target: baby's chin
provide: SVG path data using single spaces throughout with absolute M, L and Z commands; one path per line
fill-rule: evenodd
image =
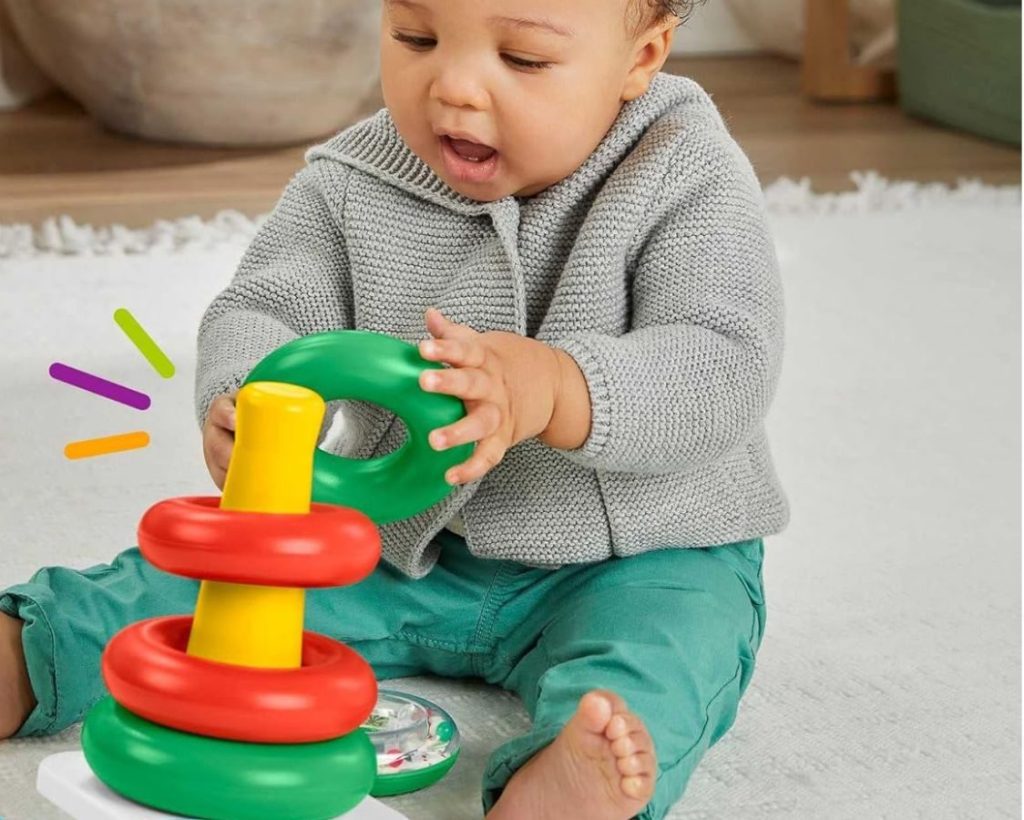
M 448 179 L 444 173 L 437 174 L 455 191 L 465 197 L 481 202 L 492 202 L 511 197 L 521 198 L 528 198 L 540 193 L 551 185 L 549 184 L 536 183 L 522 184 L 501 183 L 501 181 L 485 185 L 471 185 L 455 180 Z
M 465 197 L 482 202 L 493 202 L 514 195 L 518 186 L 511 183 L 504 173 L 499 173 L 497 177 L 486 182 L 474 182 L 454 177 L 449 173 L 448 168 L 443 167 L 434 167 L 434 171 L 455 191 Z
M 456 180 L 449 179 L 444 173 L 438 175 L 457 193 L 467 198 L 481 202 L 492 202 L 513 196 L 522 196 L 515 187 L 498 183 L 480 184 L 471 184 Z

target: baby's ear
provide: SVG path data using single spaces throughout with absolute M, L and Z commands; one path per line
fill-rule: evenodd
M 640 97 L 646 92 L 655 75 L 661 70 L 671 51 L 678 18 L 670 17 L 648 28 L 637 36 L 634 63 L 625 80 L 621 97 L 624 102 Z

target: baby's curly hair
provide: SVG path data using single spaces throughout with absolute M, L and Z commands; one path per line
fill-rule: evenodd
M 703 2 L 703 0 L 629 0 L 629 17 L 636 32 L 642 31 L 645 27 L 657 24 L 670 17 L 678 17 L 680 25 L 686 22 L 696 5 Z

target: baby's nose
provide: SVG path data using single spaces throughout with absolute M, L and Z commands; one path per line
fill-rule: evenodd
M 432 84 L 431 96 L 440 102 L 451 107 L 485 110 L 489 107 L 489 94 L 483 82 L 479 80 L 478 73 L 460 63 L 443 68 Z

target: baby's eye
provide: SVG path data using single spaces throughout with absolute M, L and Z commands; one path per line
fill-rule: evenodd
M 550 61 L 532 61 L 506 54 L 502 54 L 503 58 L 509 63 L 519 68 L 531 70 L 544 70 L 554 64 Z
M 427 37 L 420 37 L 404 34 L 400 32 L 393 32 L 392 37 L 397 41 L 405 44 L 414 49 L 423 50 L 433 47 L 436 43 L 435 39 Z

